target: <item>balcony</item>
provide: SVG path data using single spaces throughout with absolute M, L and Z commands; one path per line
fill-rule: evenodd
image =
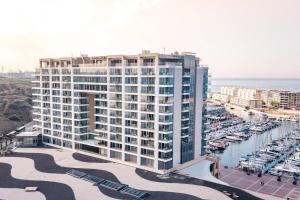
M 122 134 L 122 128 L 118 127 L 112 127 L 112 125 L 110 128 L 110 132 L 113 133 L 118 134 Z
M 122 101 L 122 95 L 113 95 L 113 93 L 110 97 L 110 100 L 118 101 Z
M 110 144 L 110 148 L 117 149 L 118 150 L 122 150 L 122 144 L 115 143 L 111 142 Z
M 159 156 L 158 157 L 159 159 L 168 160 L 173 158 L 172 152 L 166 152 L 168 153 L 163 152 L 159 152 Z
M 153 150 L 145 149 L 142 148 L 141 151 L 141 155 L 147 156 L 150 157 L 154 157 L 154 151 Z
M 133 95 L 129 96 L 131 95 L 127 95 L 126 94 L 125 101 L 129 101 L 132 102 L 130 101 L 137 102 L 138 100 L 138 96 L 137 95 Z
M 103 147 L 107 147 L 107 142 L 102 140 L 101 139 L 98 143 L 98 145 Z
M 122 63 L 120 62 L 113 62 L 109 63 L 109 66 L 122 66 Z
M 128 93 L 137 93 L 138 91 L 138 90 L 137 86 L 125 86 L 125 92 Z
M 137 113 L 133 112 L 126 112 L 125 114 L 125 118 L 133 119 L 137 119 Z
M 138 109 L 138 105 L 137 104 L 133 104 L 129 103 L 125 105 L 125 109 L 128 110 L 137 110 Z
M 141 122 L 141 128 L 144 129 L 150 130 L 154 130 L 154 123 L 152 122 Z
M 142 114 L 141 116 L 141 120 L 150 121 L 154 121 L 154 119 L 155 119 L 153 114 Z
M 137 130 L 135 129 L 125 128 L 125 134 L 128 135 L 133 136 L 137 136 Z
M 172 107 L 170 106 L 160 106 L 159 109 L 159 113 L 163 113 L 161 114 L 168 113 L 172 113 L 173 111 Z
M 122 142 L 122 135 L 116 134 L 111 134 L 110 136 L 110 140 L 120 142 Z
M 144 76 L 155 76 L 155 70 L 152 68 L 142 68 L 141 75 Z
M 122 124 L 122 120 L 123 119 L 119 118 L 114 119 L 116 118 L 111 118 L 110 121 L 111 126 L 112 125 L 116 125 L 121 126 Z
M 162 76 L 173 76 L 174 72 L 174 69 L 170 68 L 160 68 L 159 74 Z
M 141 140 L 141 146 L 150 148 L 154 148 L 154 141 L 150 140 Z
M 160 124 L 159 127 L 159 131 L 164 132 L 168 132 L 173 131 L 173 126 L 171 125 L 166 125 Z
M 137 145 L 137 139 L 136 138 L 126 137 L 125 138 L 125 143 L 136 145 Z
M 174 83 L 174 82 L 173 78 L 160 78 L 159 80 L 159 84 L 162 85 L 173 85 Z
M 138 74 L 138 70 L 136 69 L 125 69 L 125 75 L 132 76 L 137 76 Z
M 153 96 L 142 96 L 140 101 L 143 103 L 150 103 L 154 104 L 155 102 L 155 97 Z
M 137 153 L 137 147 L 128 145 L 125 145 L 125 151 L 135 153 Z
M 142 62 L 142 66 L 155 66 L 155 63 L 153 62 L 144 62 L 146 61 Z
M 173 148 L 171 143 L 159 143 L 159 148 L 158 149 L 165 151 L 173 150 L 171 149 Z
M 122 117 L 122 111 L 111 111 L 110 114 L 111 117 Z
M 142 105 L 141 107 L 141 111 L 148 112 L 154 112 L 155 110 L 155 109 L 154 105 Z
M 181 66 L 184 65 L 180 62 L 176 62 L 164 61 L 160 61 L 159 64 L 161 66 Z
M 130 62 L 132 63 L 128 62 L 124 65 L 127 66 L 137 66 L 137 62 Z
M 96 124 L 96 129 L 102 131 L 107 131 L 107 126 L 106 125 L 102 125 Z
M 159 134 L 159 140 L 164 141 L 172 141 L 173 139 L 173 135 L 171 134 Z
M 159 118 L 159 122 L 164 123 L 173 123 L 173 116 L 171 115 L 160 115 Z

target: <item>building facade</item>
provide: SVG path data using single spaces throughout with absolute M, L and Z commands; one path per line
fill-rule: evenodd
M 300 110 L 300 92 L 283 91 L 277 90 L 270 90 L 266 91 L 263 91 L 262 94 L 262 99 L 264 103 L 265 103 L 267 107 L 274 107 L 284 109 L 289 109 Z
M 258 89 L 246 88 L 237 87 L 231 86 L 225 86 L 221 87 L 220 92 L 214 92 L 210 94 L 211 98 L 217 101 L 219 101 L 223 103 L 229 103 L 244 107 L 255 108 L 262 108 L 262 104 L 261 95 L 262 91 Z
M 33 83 L 33 117 L 36 125 L 42 133 L 43 143 L 69 149 L 96 154 L 102 158 L 126 164 L 145 169 L 162 173 L 181 164 L 194 159 L 204 153 L 205 139 L 204 141 L 205 103 L 207 95 L 208 69 L 199 65 L 199 58 L 190 53 L 175 54 L 167 55 L 143 51 L 143 54 L 133 55 L 99 56 L 93 57 L 84 56 L 54 59 L 40 59 L 40 65 L 36 70 L 35 79 Z

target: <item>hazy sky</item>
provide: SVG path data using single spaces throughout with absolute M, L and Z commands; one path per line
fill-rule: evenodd
M 169 53 L 175 51 L 191 51 L 196 53 L 203 59 L 202 63 L 210 64 L 210 73 L 215 77 L 289 77 L 300 78 L 300 0 L 173 0 L 87 0 L 0 0 L 0 66 L 23 69 L 33 69 L 37 66 L 39 57 L 52 57 L 77 56 L 82 53 L 90 55 L 122 54 L 133 54 L 140 53 L 142 49 L 147 49 L 152 51 Z

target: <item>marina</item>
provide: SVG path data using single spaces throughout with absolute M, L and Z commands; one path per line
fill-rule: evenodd
M 237 143 L 248 140 L 252 135 L 262 134 L 263 133 L 279 127 L 281 123 L 280 121 L 273 119 L 263 118 L 260 120 L 246 120 L 240 117 L 235 114 L 231 113 L 224 108 L 224 110 L 222 107 L 215 110 L 218 110 L 213 112 L 208 112 L 208 117 L 207 115 L 208 121 L 206 131 L 208 143 L 206 147 L 208 153 L 215 153 L 219 154 L 223 152 L 226 148 L 232 144 Z
M 291 199 L 297 199 L 300 195 L 300 189 L 296 182 L 300 176 L 300 132 L 298 120 L 289 120 L 277 118 L 272 118 L 247 111 L 243 109 L 231 109 L 229 107 L 225 110 L 235 116 L 227 120 L 236 120 L 239 118 L 244 122 L 221 129 L 209 133 L 209 145 L 217 147 L 216 150 L 210 150 L 211 155 L 220 157 L 220 170 L 219 179 L 227 184 L 255 192 L 263 193 L 274 196 L 274 199 L 278 198 Z M 211 135 L 223 135 L 219 133 L 226 132 L 225 138 L 218 138 L 214 139 Z M 236 134 L 242 127 L 244 130 L 239 132 L 249 137 L 241 137 Z M 234 137 L 241 138 L 241 140 L 235 140 Z M 220 148 L 221 144 L 225 144 L 225 147 Z M 234 133 L 228 133 L 230 129 Z M 221 122 L 224 123 L 226 119 Z
M 265 115 L 252 113 L 242 108 L 220 107 L 218 115 L 222 117 L 220 112 L 224 112 L 223 116 L 232 116 L 226 120 L 219 121 L 218 123 L 210 123 L 207 135 L 207 147 L 206 145 L 207 152 L 220 158 L 220 162 L 221 166 L 234 167 L 238 165 L 241 156 L 245 156 L 259 150 L 265 146 L 267 141 L 280 139 L 285 134 L 294 130 L 298 123 L 293 121 L 283 120 L 279 118 L 269 118 Z M 232 122 L 232 126 L 225 127 L 220 129 L 213 129 L 213 127 L 217 127 L 221 124 L 226 124 Z M 208 115 L 215 115 L 216 111 L 212 112 L 208 112 Z M 243 123 L 234 124 L 235 121 L 240 121 Z
M 260 174 L 262 173 L 266 173 L 275 166 L 282 162 L 286 162 L 286 159 L 290 157 L 296 150 L 299 146 L 299 132 L 291 132 L 277 140 L 273 140 L 264 147 L 266 148 L 262 148 L 255 152 L 251 154 L 245 156 L 241 156 L 238 166 L 238 168 L 249 173 L 251 172 Z M 278 168 L 278 173 L 275 175 L 279 175 L 282 172 L 288 172 L 287 168 L 282 167 L 280 171 Z M 295 168 L 290 168 L 290 172 L 295 173 L 298 177 L 299 173 Z

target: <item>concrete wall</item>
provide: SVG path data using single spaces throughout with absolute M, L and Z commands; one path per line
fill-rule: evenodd
M 203 108 L 203 88 L 204 68 L 196 68 L 196 79 L 195 98 L 195 142 L 194 148 L 195 156 L 196 157 L 201 154 L 201 150 L 202 128 L 202 122 L 203 118 L 202 114 Z
M 173 107 L 174 111 L 173 120 L 173 167 L 180 163 L 181 161 L 181 120 L 182 100 L 182 90 L 180 89 L 179 88 L 182 88 L 182 67 L 176 67 L 174 70 L 174 88 L 178 88 L 174 90 L 174 100 Z

